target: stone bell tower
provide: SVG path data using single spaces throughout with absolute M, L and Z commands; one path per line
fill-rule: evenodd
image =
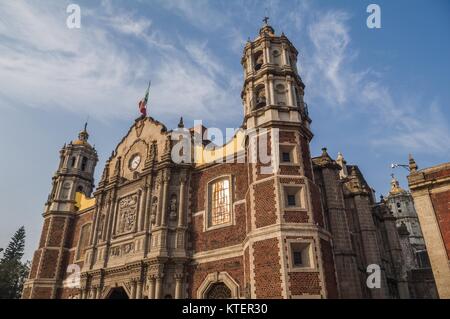
M 249 201 L 252 214 L 249 251 L 252 267 L 249 296 L 253 298 L 332 298 L 338 296 L 331 243 L 331 235 L 325 228 L 320 198 L 320 191 L 314 181 L 309 145 L 313 135 L 310 130 L 310 120 L 307 107 L 303 100 L 305 86 L 298 73 L 297 66 L 298 51 L 284 34 L 277 35 L 266 17 L 256 39 L 246 44 L 241 62 L 244 70 L 244 82 L 241 96 L 244 108 L 244 127 L 249 133 L 247 148 L 251 167 Z M 257 161 L 251 160 L 257 152 Z M 269 164 L 267 158 L 271 159 Z
M 284 34 L 276 37 L 274 29 L 268 23 L 268 19 L 266 16 L 263 27 L 259 30 L 259 36 L 252 42 L 248 41 L 244 49 L 244 54 L 241 62 L 244 69 L 244 83 L 241 95 L 243 101 L 245 118 L 244 122 L 249 129 L 271 121 L 280 121 L 296 123 L 301 123 L 308 127 L 310 122 L 307 107 L 303 100 L 305 86 L 298 73 L 297 66 L 297 59 L 298 51 Z
M 43 215 L 44 223 L 38 249 L 35 251 L 29 277 L 24 287 L 23 298 L 55 298 L 62 283 L 62 278 L 65 272 L 64 265 L 68 252 L 67 241 L 77 208 L 75 206 L 77 192 L 90 196 L 94 186 L 94 171 L 98 158 L 96 150 L 88 143 L 87 123 L 78 135 L 78 139 L 63 146 L 60 152 L 60 163 L 52 179 L 52 188 L 45 206 Z

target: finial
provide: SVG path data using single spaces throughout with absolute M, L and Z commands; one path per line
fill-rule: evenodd
M 268 25 L 268 20 L 271 19 L 267 16 L 265 16 L 262 21 L 263 21 L 265 25 Z
M 412 158 L 412 154 L 409 154 L 409 168 L 411 173 L 413 173 L 417 171 L 418 167 L 418 166 L 415 161 L 413 157 Z
M 84 127 L 84 131 L 87 131 L 87 127 L 88 123 L 86 120 Z
M 322 149 L 322 156 L 328 156 L 327 149 L 328 148 L 324 147 Z
M 180 117 L 180 120 L 178 124 L 178 128 L 184 128 L 184 126 L 183 117 Z

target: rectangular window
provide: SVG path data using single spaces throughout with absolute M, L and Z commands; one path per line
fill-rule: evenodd
M 210 202 L 210 226 L 214 226 L 224 224 L 231 222 L 231 205 L 230 186 L 230 182 L 229 178 L 224 178 L 213 182 L 210 186 L 209 190 Z
M 293 242 L 295 243 L 291 243 L 291 256 L 292 260 L 291 264 L 292 268 L 310 268 L 312 264 L 311 261 L 311 244 L 307 242 Z
M 288 206 L 296 206 L 296 200 L 295 195 L 291 195 L 293 194 L 289 195 L 289 193 L 287 196 Z
M 288 208 L 302 208 L 301 193 L 301 187 L 289 186 L 284 186 L 283 191 L 284 189 L 285 207 Z
M 282 163 L 290 163 L 294 164 L 295 162 L 295 158 L 294 153 L 295 155 L 294 149 L 295 151 L 295 146 L 291 145 L 280 145 L 279 154 L 281 164 Z
M 297 266 L 302 266 L 303 262 L 302 264 L 302 255 L 301 251 L 294 251 L 293 254 L 293 260 L 294 266 L 299 267 Z

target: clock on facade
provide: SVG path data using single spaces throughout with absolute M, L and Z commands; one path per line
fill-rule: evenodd
M 141 161 L 141 156 L 139 154 L 134 154 L 130 160 L 129 164 L 129 168 L 134 171 L 135 170 L 137 169 Z

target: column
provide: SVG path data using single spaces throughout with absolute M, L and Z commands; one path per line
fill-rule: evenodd
M 169 183 L 169 178 L 168 173 L 166 170 L 166 174 L 164 177 L 164 184 L 162 202 L 161 223 L 162 227 L 166 225 L 167 207 L 167 195 Z
M 292 81 L 290 77 L 287 77 L 286 82 L 287 86 L 288 104 L 290 106 L 295 106 L 293 100 L 293 99 Z
M 90 236 L 89 241 L 89 245 L 93 245 L 97 240 L 97 236 L 98 232 L 97 233 L 99 215 L 100 213 L 100 206 L 102 205 L 100 205 L 95 209 L 93 225 Z M 100 201 L 101 202 L 102 202 L 101 198 Z
M 162 286 L 163 274 L 158 274 L 157 276 L 156 274 L 155 291 L 155 299 L 161 299 L 162 297 Z
M 142 299 L 142 289 L 143 287 L 142 282 L 140 279 L 137 283 L 136 299 Z
M 131 298 L 129 299 L 136 299 L 136 282 L 134 279 L 131 283 Z
M 96 299 L 102 299 L 101 292 L 101 287 L 99 287 L 101 286 L 97 287 L 96 292 Z
M 142 192 L 141 195 L 139 219 L 138 231 L 140 231 L 144 230 L 145 218 L 146 207 L 147 187 L 144 187 Z
M 184 218 L 185 220 L 184 213 L 184 207 L 185 189 L 186 177 L 184 176 L 182 176 L 180 180 L 180 190 L 179 205 L 178 210 L 179 208 L 178 217 L 178 227 L 184 227 Z
M 268 83 L 269 83 L 270 99 L 270 103 L 268 104 L 272 105 L 275 105 L 274 92 L 273 82 L 274 82 L 272 75 L 268 76 L 270 77 Z
M 270 105 L 271 103 L 270 104 L 271 99 L 270 98 L 270 94 L 269 83 L 268 76 L 267 76 L 264 82 L 265 84 L 266 103 L 266 105 Z
M 152 198 L 151 190 L 151 186 L 147 185 L 146 188 L 146 196 L 145 203 L 146 201 L 145 207 L 146 207 L 145 211 L 144 230 L 147 231 L 149 230 L 150 219 L 151 209 L 151 196 Z
M 90 292 L 90 299 L 96 299 L 96 288 L 91 287 Z
M 137 231 L 140 231 L 142 227 L 142 217 L 144 213 L 144 193 L 142 189 L 139 189 L 138 194 L 138 200 L 139 202 L 138 211 L 136 223 L 134 229 L 135 233 Z
M 81 299 L 85 299 L 85 290 L 82 288 L 80 288 L 80 294 L 79 292 L 80 298 Z
M 163 174 L 161 172 L 161 174 L 158 180 L 159 184 L 159 194 L 157 206 L 156 227 L 161 225 L 161 217 L 162 205 L 163 191 L 165 183 Z
M 175 299 L 182 299 L 182 291 L 183 281 L 182 283 L 183 275 L 181 274 L 176 274 L 175 277 Z
M 151 277 L 149 277 L 148 280 L 148 299 L 155 299 L 155 278 Z
M 287 53 L 287 49 L 285 44 L 283 44 L 282 47 L 282 53 L 284 65 L 290 66 L 289 65 L 289 61 Z

